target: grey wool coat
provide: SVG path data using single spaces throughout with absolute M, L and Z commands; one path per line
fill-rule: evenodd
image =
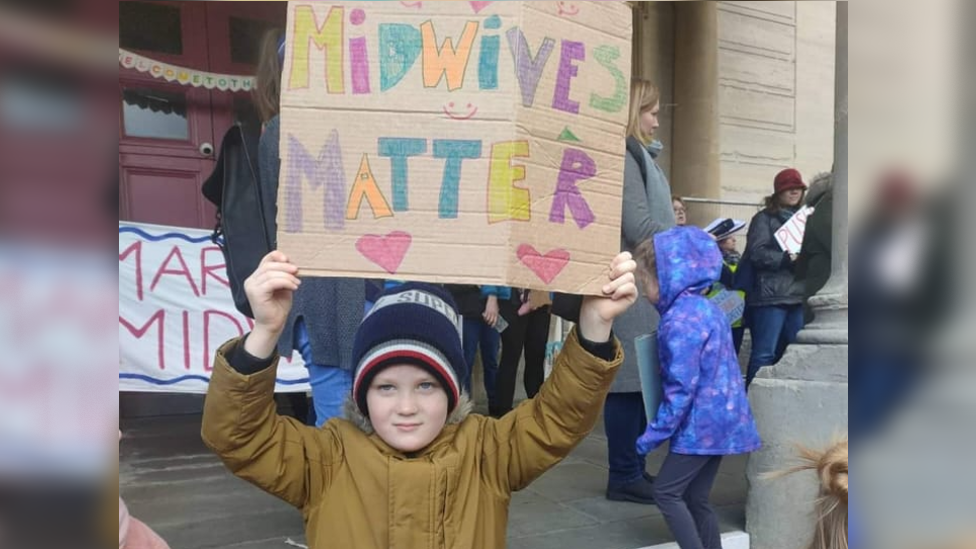
M 673 228 L 676 224 L 672 202 L 672 192 L 666 176 L 656 161 L 664 146 L 656 141 L 648 147 L 640 147 L 645 150 L 644 158 L 638 159 L 628 152 L 626 156 L 624 178 L 621 245 L 622 251 L 633 252 L 639 244 L 657 234 Z M 641 392 L 641 387 L 634 342 L 639 336 L 655 334 L 661 318 L 655 308 L 646 299 L 643 288 L 639 288 L 641 295 L 636 303 L 614 322 L 614 332 L 621 342 L 624 352 L 624 361 L 611 388 L 611 393 Z M 642 180 L 639 162 L 644 162 L 648 181 Z

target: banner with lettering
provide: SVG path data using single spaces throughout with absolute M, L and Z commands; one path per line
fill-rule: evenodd
M 253 322 L 235 309 L 229 288 L 223 256 L 219 248 L 212 243 L 209 231 L 139 224 L 119 223 L 119 391 L 143 392 L 206 393 L 216 350 L 231 338 L 240 337 L 251 330 Z M 277 392 L 307 391 L 307 373 L 297 354 L 289 360 L 282 360 L 278 372 Z
M 624 2 L 499 1 L 495 2 L 326 2 L 290 1 L 282 85 L 281 166 L 279 190 L 279 247 L 309 275 L 339 276 L 503 285 L 579 293 L 598 293 L 606 278 L 606 268 L 619 249 L 621 202 L 631 66 L 632 13 Z
M 119 47 L 119 64 L 124 68 L 133 69 L 157 78 L 187 86 L 200 87 L 212 90 L 231 91 L 252 91 L 255 81 L 254 76 L 246 75 L 233 75 L 214 73 L 181 67 L 157 61 L 134 53 Z

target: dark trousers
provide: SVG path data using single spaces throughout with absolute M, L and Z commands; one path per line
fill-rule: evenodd
M 609 470 L 609 488 L 624 486 L 643 477 L 646 467 L 646 457 L 637 453 L 636 442 L 646 429 L 647 423 L 642 394 L 638 393 L 612 393 L 607 396 L 604 412 L 604 420 L 608 446 Z
M 717 517 L 708 499 L 722 460 L 722 456 L 694 456 L 669 453 L 654 483 L 654 493 L 656 502 L 668 526 L 681 549 L 722 549 L 720 532 Z
M 518 316 L 516 307 L 509 299 L 500 303 L 501 313 L 510 324 L 501 335 L 502 349 L 500 363 L 496 380 L 496 397 L 492 415 L 503 415 L 512 409 L 514 400 L 515 387 L 519 364 L 524 350 L 525 360 L 524 387 L 528 398 L 533 398 L 538 392 L 544 380 L 544 368 L 550 323 L 550 307 L 543 307 L 524 316 Z
M 742 346 L 744 339 L 745 331 L 745 327 L 732 327 L 732 333 L 733 341 L 736 357 L 738 357 L 741 351 Z
M 861 440 L 877 432 L 900 406 L 918 383 L 921 370 L 919 366 L 920 360 L 908 352 L 900 356 L 895 356 L 876 349 L 866 352 L 855 352 L 850 363 L 850 380 L 854 389 L 851 393 L 854 397 L 851 402 L 849 424 L 849 431 Z
M 479 347 L 484 376 L 484 384 L 490 405 L 494 403 L 495 397 L 495 385 L 498 368 L 498 358 L 500 337 L 497 330 L 485 323 L 482 319 L 464 318 L 463 325 L 463 350 L 467 366 L 467 372 L 462 383 L 465 390 L 471 395 L 471 382 Z
M 297 393 L 287 393 L 275 395 L 278 402 L 286 402 L 290 412 L 289 416 L 294 418 L 305 425 L 314 425 L 314 417 L 311 424 L 309 421 L 309 412 L 313 409 L 306 394 L 301 392 Z
M 746 385 L 749 386 L 762 367 L 773 365 L 779 362 L 786 350 L 789 344 L 796 342 L 797 336 L 804 326 L 804 313 L 802 304 L 791 306 L 767 306 L 751 308 L 749 314 L 750 332 L 752 336 L 752 353 L 749 361 Z

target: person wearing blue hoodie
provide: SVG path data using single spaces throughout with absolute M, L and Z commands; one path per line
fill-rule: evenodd
M 655 418 L 637 442 L 637 453 L 645 455 L 670 440 L 670 450 L 654 484 L 654 496 L 660 510 L 681 549 L 722 549 L 717 518 L 708 499 L 723 456 L 750 453 L 762 446 L 746 394 L 739 364 L 735 352 L 728 318 L 706 295 L 721 275 L 723 259 L 716 243 L 710 235 L 695 227 L 677 227 L 643 242 L 636 251 L 639 273 L 648 300 L 655 305 L 661 317 L 658 338 L 663 396 Z

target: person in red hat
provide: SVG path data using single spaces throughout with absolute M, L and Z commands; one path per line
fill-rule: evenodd
M 775 234 L 802 206 L 807 188 L 799 171 L 787 168 L 777 175 L 774 182 L 774 193 L 765 199 L 763 209 L 753 217 L 749 230 L 747 246 L 742 260 L 745 268 L 740 267 L 738 287 L 747 293 L 747 320 L 752 338 L 752 351 L 748 366 L 747 386 L 751 383 L 761 368 L 778 363 L 789 344 L 794 342 L 804 323 L 803 292 L 795 280 L 796 255 L 784 251 L 776 241 Z

